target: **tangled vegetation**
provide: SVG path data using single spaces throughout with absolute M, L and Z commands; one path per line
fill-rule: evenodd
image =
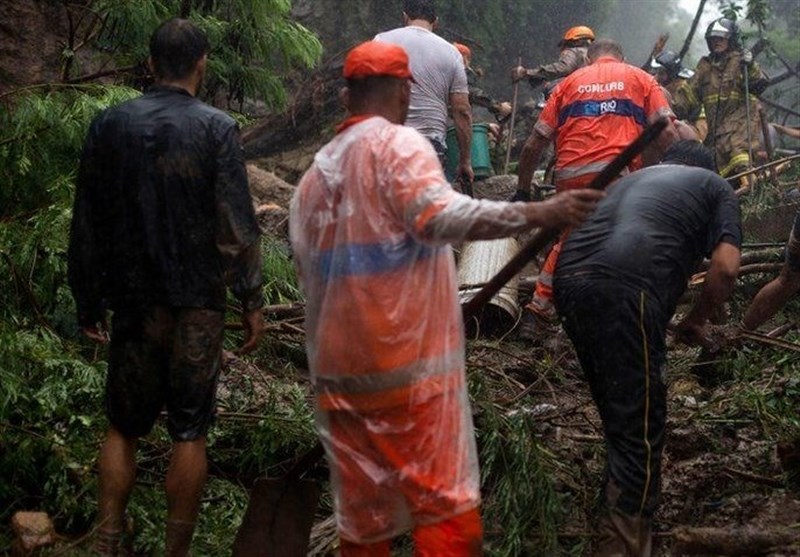
M 204 98 L 223 97 L 228 107 L 241 106 L 244 99 L 253 99 L 278 108 L 284 105 L 287 97 L 279 75 L 296 67 L 311 67 L 318 59 L 322 48 L 315 36 L 289 18 L 289 0 L 220 2 L 157 0 L 138 2 L 68 0 L 62 3 L 70 33 L 66 36 L 59 82 L 28 85 L 2 95 L 0 102 L 0 274 L 4 279 L 0 293 L 0 545 L 0 554 L 6 554 L 11 542 L 10 518 L 14 511 L 36 509 L 48 512 L 67 539 L 55 553 L 72 555 L 84 545 L 79 537 L 90 530 L 95 511 L 96 457 L 106 424 L 102 408 L 106 365 L 104 352 L 78 335 L 74 304 L 66 283 L 66 252 L 77 162 L 89 122 L 100 110 L 137 96 L 149 79 L 145 63 L 149 33 L 164 19 L 178 15 L 192 17 L 209 35 L 213 43 Z M 237 385 L 236 394 L 221 402 L 220 425 L 210 441 L 215 472 L 207 491 L 197 545 L 199 554 L 212 555 L 228 552 L 247 496 L 242 482 L 259 474 L 312 441 L 310 410 L 301 389 L 264 380 L 257 390 L 250 379 Z M 136 548 L 146 553 L 159 552 L 165 512 L 161 483 L 169 441 L 160 425 L 153 436 L 142 442 L 139 484 L 129 509 L 137 534 Z M 265 242 L 266 298 L 274 303 L 297 298 L 298 292 L 285 247 Z M 247 403 L 246 392 L 258 397 L 258 404 Z M 117 85 L 100 84 L 97 79 L 110 77 Z M 79 50 L 92 48 L 89 56 L 78 56 Z
M 62 537 L 50 555 L 78 555 L 87 545 L 95 513 L 96 457 L 106 424 L 103 412 L 105 353 L 78 335 L 73 301 L 66 285 L 66 249 L 77 160 L 89 121 L 100 110 L 135 96 L 147 77 L 143 67 L 147 33 L 159 19 L 185 11 L 210 34 L 215 45 L 205 97 L 239 108 L 247 98 L 278 106 L 287 99 L 278 76 L 282 68 L 312 65 L 321 52 L 318 40 L 288 19 L 289 0 L 214 2 L 210 1 L 65 1 L 78 22 L 84 6 L 91 5 L 98 20 L 84 19 L 65 51 L 63 81 L 34 87 L 0 98 L 0 245 L 0 528 L 0 555 L 11 545 L 10 516 L 19 509 L 48 511 Z M 602 472 L 602 434 L 570 346 L 533 350 L 527 345 L 490 340 L 470 340 L 468 347 L 468 370 L 481 460 L 487 551 L 491 555 L 579 555 L 591 541 L 591 517 Z M 689 510 L 687 501 L 723 509 L 736 504 L 741 494 L 753 495 L 750 502 L 792 492 L 773 456 L 775 444 L 800 437 L 800 361 L 797 354 L 751 344 L 732 346 L 715 367 L 712 380 L 697 373 L 697 350 L 675 349 L 670 354 L 670 429 L 687 429 L 709 455 L 700 463 L 715 477 L 732 467 L 775 480 L 771 491 L 730 480 L 714 482 L 681 468 L 677 442 L 668 443 L 668 477 L 687 482 L 668 491 L 658 525 L 664 535 L 679 524 L 738 523 L 753 517 L 742 511 L 718 512 Z M 228 555 L 247 502 L 247 488 L 260 474 L 280 475 L 292 459 L 315 442 L 301 334 L 274 321 L 262 348 L 247 361 L 231 358 L 221 379 L 218 422 L 209 437 L 210 475 L 193 549 L 196 555 Z M 162 487 L 170 441 L 161 423 L 140 446 L 140 471 L 129 509 L 138 554 L 159 554 L 166 511 Z M 269 304 L 283 305 L 301 300 L 287 247 L 282 242 L 264 242 L 265 295 Z M 86 77 L 98 71 L 81 67 L 75 54 L 85 38 L 99 46 L 96 58 L 113 58 L 121 85 L 100 85 Z M 744 203 L 745 217 L 755 217 L 784 202 L 780 191 L 766 181 Z M 768 274 L 746 276 L 730 308 L 734 323 Z M 773 323 L 793 325 L 785 340 L 799 342 L 800 303 L 795 300 Z M 773 237 L 750 237 L 747 241 L 784 242 L 788 228 Z M 749 454 L 738 454 L 748 438 L 762 443 Z M 232 349 L 239 339 L 232 325 L 225 348 Z M 323 498 L 319 518 L 330 515 L 330 500 Z M 311 472 L 324 482 L 324 469 Z M 798 173 L 780 178 L 796 182 Z
M 38 509 L 48 511 L 65 538 L 51 553 L 58 555 L 76 554 L 86 545 L 82 536 L 91 531 L 96 483 L 95 460 L 106 422 L 101 413 L 105 355 L 77 335 L 71 297 L 65 286 L 65 249 L 70 211 L 71 177 L 55 172 L 77 158 L 82 133 L 61 128 L 65 121 L 51 115 L 69 109 L 74 127 L 84 127 L 95 110 L 137 93 L 127 88 L 88 88 L 27 98 L 13 117 L 21 119 L 3 129 L 48 128 L 24 149 L 14 141 L 3 145 L 3 172 L 15 188 L 8 195 L 0 227 L 0 272 L 9 282 L 0 292 L 0 383 L 4 386 L 0 398 L 0 502 L 0 548 L 10 545 L 9 517 L 18 509 Z M 586 420 L 591 405 L 567 346 L 552 355 L 523 346 L 492 341 L 470 341 L 468 363 L 482 467 L 488 552 L 495 556 L 579 554 L 591 540 L 590 515 L 601 471 L 602 441 L 596 420 Z M 280 474 L 287 462 L 314 442 L 307 388 L 301 374 L 304 363 L 300 336 L 274 333 L 250 362 L 232 362 L 221 382 L 220 419 L 209 440 L 211 479 L 205 493 L 195 546 L 197 555 L 216 555 L 228 552 L 247 502 L 247 487 L 259 474 Z M 694 391 L 699 405 L 687 408 L 682 397 L 670 400 L 676 426 L 695 427 L 710 439 L 734 437 L 742 431 L 773 444 L 800 436 L 798 355 L 743 344 L 731 350 L 716 371 L 717 384 Z M 170 442 L 162 425 L 141 444 L 141 471 L 129 509 L 139 554 L 159 552 L 166 510 L 161 487 Z M 269 241 L 264 248 L 267 299 L 275 305 L 300 299 L 285 244 Z M 755 215 L 778 202 L 780 196 L 767 185 L 745 202 L 745 215 Z M 677 380 L 695 377 L 693 353 L 674 352 L 672 373 Z M 734 320 L 765 277 L 748 278 L 733 305 Z M 775 478 L 776 469 L 764 449 L 750 469 Z M 797 321 L 796 302 L 779 319 Z M 738 488 L 727 485 L 717 496 L 726 497 Z M 722 456 L 731 446 L 720 441 L 717 449 Z M 229 349 L 237 343 L 235 333 L 227 339 Z M 799 341 L 796 329 L 786 340 Z M 331 511 L 327 500 L 319 513 Z

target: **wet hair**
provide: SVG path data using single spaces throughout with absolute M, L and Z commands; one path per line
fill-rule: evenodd
M 689 139 L 682 139 L 674 142 L 668 147 L 662 157 L 661 163 L 674 163 L 703 168 L 716 172 L 717 169 L 713 152 L 698 141 Z
M 210 44 L 205 34 L 196 25 L 185 19 L 175 18 L 162 23 L 153 33 L 150 40 L 150 53 L 155 74 L 158 78 L 167 79 L 182 79 L 189 76 L 197 63 L 210 49 Z
M 403 9 L 404 13 L 412 20 L 418 19 L 422 19 L 432 23 L 435 21 L 437 16 L 433 0 L 404 0 Z
M 603 38 L 596 40 L 590 44 L 587 50 L 587 56 L 592 62 L 605 55 L 610 55 L 620 60 L 624 60 L 624 54 L 620 44 L 611 39 Z

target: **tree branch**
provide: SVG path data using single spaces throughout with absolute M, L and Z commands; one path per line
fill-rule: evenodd
M 706 0 L 701 0 L 696 13 L 690 29 L 682 47 L 679 54 L 679 58 L 683 59 L 688 51 L 692 40 L 695 33 L 701 17 L 703 13 Z
M 109 76 L 122 74 L 132 72 L 143 65 L 140 63 L 134 65 L 108 70 L 100 71 L 75 78 L 65 81 L 69 84 L 75 84 L 82 83 Z

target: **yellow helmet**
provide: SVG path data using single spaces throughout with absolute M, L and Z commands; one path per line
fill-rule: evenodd
M 567 30 L 561 41 L 559 42 L 559 46 L 562 46 L 567 43 L 577 41 L 584 40 L 588 42 L 594 41 L 595 37 L 594 33 L 590 27 L 586 26 L 576 26 Z

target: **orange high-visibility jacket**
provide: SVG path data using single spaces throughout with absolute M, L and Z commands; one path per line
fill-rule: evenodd
M 650 119 L 658 115 L 673 116 L 668 102 L 654 77 L 639 69 L 610 57 L 601 57 L 592 64 L 577 70 L 564 79 L 552 93 L 535 126 L 535 130 L 545 137 L 556 137 L 556 180 L 570 180 L 589 173 L 598 173 L 640 134 Z

